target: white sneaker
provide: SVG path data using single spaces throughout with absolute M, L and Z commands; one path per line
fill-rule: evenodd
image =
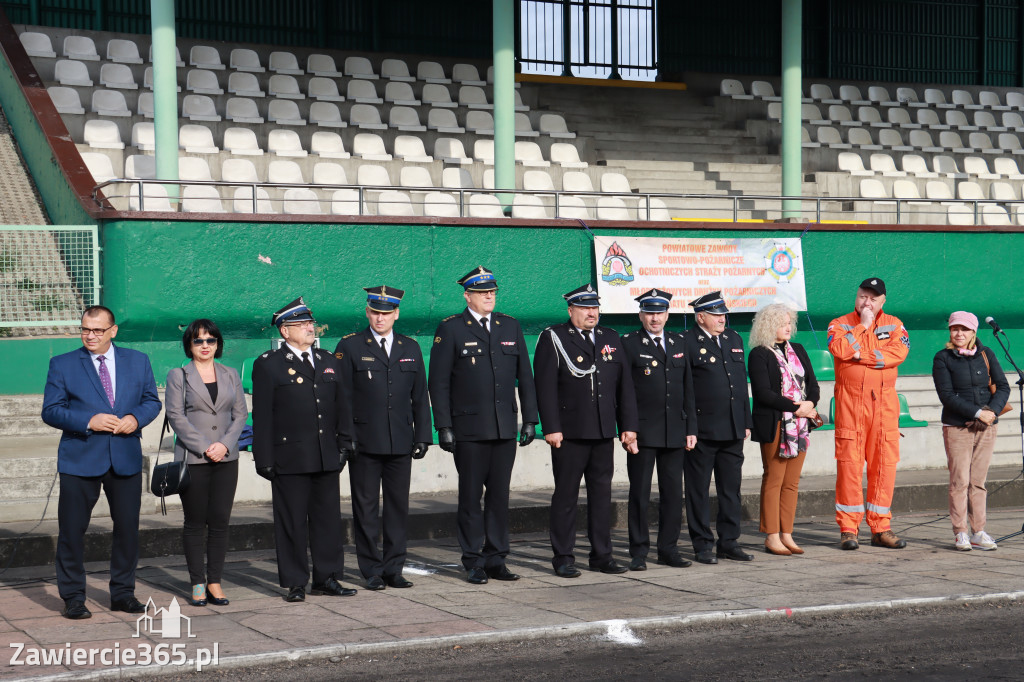
M 972 548 L 972 544 L 967 533 L 965 532 L 956 533 L 955 540 L 955 548 L 959 551 L 970 551 Z
M 971 535 L 970 542 L 972 548 L 982 550 L 997 550 L 997 545 L 989 535 L 984 530 Z

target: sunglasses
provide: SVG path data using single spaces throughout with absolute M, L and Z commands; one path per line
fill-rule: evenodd
M 218 340 L 215 338 L 194 338 L 191 343 L 195 346 L 208 345 L 215 346 L 218 344 Z

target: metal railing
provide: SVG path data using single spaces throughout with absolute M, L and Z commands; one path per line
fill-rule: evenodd
M 20 226 L 0 225 L 0 306 L 0 328 L 78 326 L 83 307 L 98 303 L 100 284 L 98 230 L 97 226 Z
M 220 212 L 240 214 L 346 215 L 401 217 L 492 217 L 594 219 L 637 221 L 680 220 L 738 222 L 775 222 L 798 210 L 798 221 L 825 223 L 976 225 L 1024 224 L 1024 201 L 877 198 L 820 196 L 793 198 L 776 195 L 741 195 L 540 190 L 505 190 L 466 188 L 272 183 L 237 183 L 218 181 L 111 179 L 95 187 L 93 197 L 99 205 L 122 210 L 166 210 L 192 212 Z M 214 198 L 190 194 L 188 187 L 206 186 L 220 189 Z M 287 198 L 283 189 L 312 189 L 313 195 Z M 167 193 L 165 187 L 186 189 Z M 385 193 L 398 193 L 383 200 Z
M 631 80 L 653 80 L 656 75 L 657 61 L 657 43 L 655 29 L 657 0 L 521 0 L 519 9 L 517 58 L 525 72 L 618 79 L 624 75 Z

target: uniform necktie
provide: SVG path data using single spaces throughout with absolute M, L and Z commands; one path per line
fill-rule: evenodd
M 664 360 L 665 355 L 665 351 L 662 345 L 662 340 L 660 336 L 656 336 L 658 337 L 654 337 L 654 342 L 657 350 Z
M 592 340 L 590 336 L 590 331 L 588 330 L 583 330 L 581 333 L 585 341 L 592 344 Z
M 715 337 L 714 337 L 719 348 L 721 349 L 721 336 L 719 335 L 715 335 Z
M 387 343 L 387 342 L 386 338 L 382 337 L 380 340 L 381 351 L 382 350 L 386 356 L 388 356 Z
M 481 318 L 480 322 L 483 327 L 485 331 L 489 333 L 488 322 L 488 318 L 486 317 L 482 317 L 484 318 Z
M 99 366 L 98 372 L 100 380 L 111 407 L 114 405 L 114 390 L 109 372 L 105 364 L 106 358 L 103 356 L 98 356 Z
M 310 369 L 315 371 L 309 352 L 302 352 L 302 361 L 308 365 Z

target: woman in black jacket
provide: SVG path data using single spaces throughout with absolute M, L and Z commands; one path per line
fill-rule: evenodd
M 996 544 L 985 531 L 987 490 L 985 484 L 996 440 L 998 416 L 1007 402 L 1010 392 L 1009 385 L 992 349 L 983 347 L 977 339 L 978 317 L 966 311 L 956 311 L 949 317 L 950 341 L 933 357 L 933 380 L 942 406 L 943 437 L 950 477 L 949 494 L 950 515 L 955 535 L 956 550 L 996 550 Z M 988 386 L 991 382 L 995 387 L 994 393 Z
M 809 420 L 817 416 L 815 407 L 819 397 L 819 388 L 808 357 L 803 347 L 789 341 L 796 326 L 796 311 L 782 304 L 772 304 L 759 311 L 755 316 L 749 339 L 748 373 L 753 397 L 752 422 L 752 440 L 760 443 L 764 470 L 762 478 L 760 510 L 760 531 L 767 534 L 765 546 L 767 552 L 780 555 L 802 554 L 803 550 L 792 539 L 800 475 L 806 455 L 810 427 Z

